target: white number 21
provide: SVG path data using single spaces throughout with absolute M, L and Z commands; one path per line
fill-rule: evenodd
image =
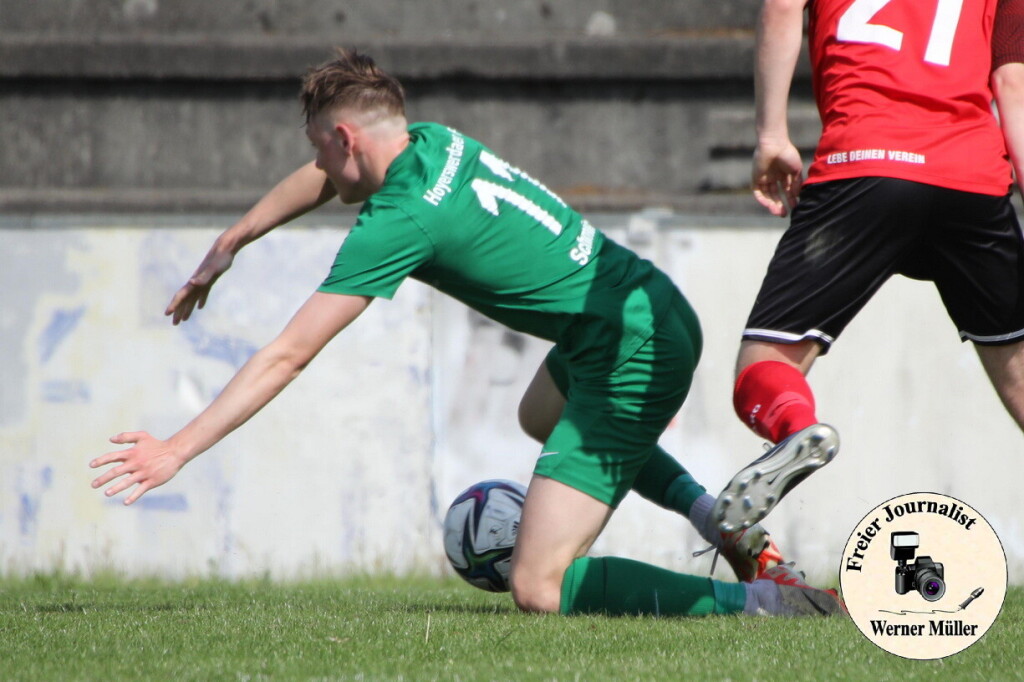
M 837 25 L 837 39 L 842 42 L 852 42 L 880 44 L 897 51 L 901 49 L 903 33 L 888 26 L 869 23 L 872 18 L 892 0 L 855 0 L 842 15 Z M 936 13 L 928 40 L 924 61 L 941 66 L 949 66 L 953 42 L 960 17 L 963 0 L 938 0 Z M 900 1 L 920 1 L 918 0 L 896 0 Z

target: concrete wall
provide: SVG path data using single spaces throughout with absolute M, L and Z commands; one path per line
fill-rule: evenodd
M 567 35 L 670 35 L 700 29 L 749 28 L 759 3 L 746 0 L 709 4 L 694 0 L 667 3 L 662 0 L 529 0 L 511 3 L 497 0 L 443 0 L 439 2 L 409 2 L 405 0 L 251 0 L 218 4 L 195 0 L 1 0 L 0 9 L 1 30 L 8 32 L 65 33 L 90 35 L 129 32 L 152 34 L 214 34 L 295 35 L 304 37 L 362 39 L 384 36 L 439 40 L 471 35 L 505 38 L 536 37 L 563 37 Z
M 505 331 L 415 282 L 406 282 L 393 302 L 379 301 L 349 330 L 343 333 L 279 399 L 170 482 L 129 509 L 89 488 L 88 460 L 112 448 L 105 439 L 118 431 L 144 429 L 166 437 L 204 406 L 254 350 L 271 339 L 324 275 L 352 216 L 325 212 L 269 236 L 245 250 L 196 319 L 175 329 L 161 314 L 171 295 L 192 271 L 225 219 L 162 216 L 8 219 L 0 225 L 0 345 L 6 357 L 0 391 L 0 573 L 113 568 L 131 574 L 291 577 L 363 569 L 446 571 L 438 523 L 447 504 L 464 486 L 487 477 L 528 478 L 538 448 L 518 432 L 514 414 L 521 393 L 547 349 L 544 343 Z M 927 489 L 958 497 L 981 511 L 999 534 L 1008 557 L 1012 583 L 1024 581 L 1024 532 L 1017 507 L 1022 439 L 985 380 L 972 348 L 962 345 L 930 286 L 901 279 L 888 284 L 811 374 L 822 418 L 839 426 L 844 442 L 840 457 L 789 495 L 767 524 L 787 553 L 814 577 L 834 577 L 846 538 L 864 513 L 894 495 Z M 664 266 L 702 314 L 706 350 L 690 397 L 662 443 L 715 491 L 741 466 L 761 452 L 761 442 L 738 423 L 729 406 L 735 342 L 783 222 L 740 218 L 716 219 L 649 211 L 632 214 L 594 214 L 595 224 Z M 690 557 L 702 545 L 681 519 L 631 496 L 613 520 L 594 552 L 629 556 L 697 574 L 708 571 L 711 557 Z
M 367 51 L 407 86 L 411 119 L 440 121 L 486 141 L 511 161 L 529 169 L 581 208 L 626 211 L 652 205 L 732 214 L 754 210 L 745 193 L 754 136 L 752 113 L 752 30 L 759 3 L 751 0 L 722 3 L 682 2 L 452 0 L 448 2 L 267 0 L 216 4 L 197 0 L 0 0 L 0 210 L 35 211 L 80 210 L 197 212 L 245 207 L 288 171 L 309 159 L 295 95 L 304 69 L 328 58 L 335 44 Z M 803 66 L 795 88 L 793 135 L 799 146 L 810 151 L 819 128 Z

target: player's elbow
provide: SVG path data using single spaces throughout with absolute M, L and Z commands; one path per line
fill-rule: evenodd
M 997 103 L 1001 109 L 1010 104 L 1016 103 L 1019 107 L 1024 98 L 1024 63 L 1009 63 L 1001 66 L 992 73 L 991 80 L 992 89 L 997 99 Z
M 280 340 L 267 346 L 261 353 L 265 367 L 276 373 L 284 376 L 289 381 L 297 376 L 309 365 L 315 354 L 308 352 L 302 347 L 280 342 Z

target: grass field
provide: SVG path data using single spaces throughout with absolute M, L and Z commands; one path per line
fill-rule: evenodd
M 108 578 L 84 581 L 63 577 L 0 580 L 0 677 L 4 680 L 582 680 L 1000 680 L 1023 679 L 1020 649 L 1024 627 L 1024 588 L 1011 588 L 999 619 L 983 639 L 961 654 L 939 661 L 908 661 L 885 653 L 864 639 L 850 620 L 729 617 L 694 619 L 535 616 L 516 612 L 508 595 L 489 595 L 454 579 L 353 578 L 284 584 L 266 581 L 226 582 L 209 580 L 175 583 Z

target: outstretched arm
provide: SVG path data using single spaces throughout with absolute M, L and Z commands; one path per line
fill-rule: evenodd
M 168 481 L 189 461 L 208 449 L 245 422 L 282 391 L 308 364 L 331 339 L 363 312 L 373 299 L 368 297 L 317 292 L 304 304 L 277 338 L 250 358 L 212 403 L 192 421 L 166 441 L 161 441 L 145 432 L 127 432 L 111 437 L 111 443 L 132 444 L 130 448 L 105 454 L 89 462 L 92 469 L 118 462 L 92 482 L 93 489 L 115 482 L 104 492 L 109 497 L 136 485 L 124 504 L 131 504 L 148 491 Z
M 759 19 L 756 40 L 755 97 L 757 143 L 754 157 L 752 173 L 753 192 L 756 199 L 774 215 L 783 217 L 797 202 L 802 179 L 802 162 L 798 151 L 790 140 L 788 130 L 788 96 L 802 43 L 803 29 L 803 11 L 807 0 L 765 0 Z
M 218 237 L 204 259 L 185 285 L 175 294 L 165 310 L 165 315 L 172 316 L 172 322 L 176 325 L 190 317 L 194 309 L 204 307 L 211 288 L 216 281 L 231 265 L 234 257 L 241 248 L 275 228 L 325 203 L 336 195 L 335 189 L 324 173 L 311 162 L 296 170 L 268 192 L 236 223 Z

